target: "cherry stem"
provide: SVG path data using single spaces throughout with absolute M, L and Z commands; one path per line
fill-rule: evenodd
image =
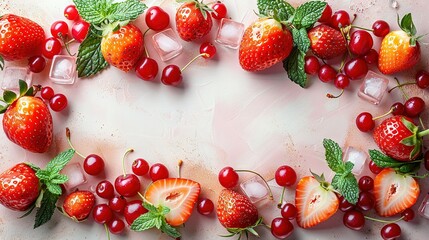
M 104 225 L 107 237 L 108 240 L 110 240 L 110 233 L 108 229 L 106 222 Z
M 234 170 L 237 172 L 247 172 L 252 173 L 256 175 L 260 178 L 262 179 L 269 191 L 269 199 L 272 200 L 273 200 L 273 195 L 270 187 L 267 182 L 264 178 L 263 176 L 256 172 L 249 170 Z
M 200 54 L 195 57 L 182 68 L 181 71 L 182 72 L 192 63 L 199 58 L 204 56 L 205 57 L 209 57 L 210 55 L 206 53 L 202 53 Z
M 146 57 L 149 58 L 150 57 L 147 49 L 145 45 L 144 48 L 144 49 Z M 149 27 L 145 32 L 144 31 L 143 38 L 144 38 L 146 34 L 150 29 Z
M 283 201 L 286 188 L 287 187 L 283 187 L 283 188 L 280 200 L 277 206 L 280 210 L 281 209 Z
M 124 178 L 126 176 L 125 165 L 125 159 L 129 153 L 134 152 L 134 149 L 128 149 L 125 153 L 122 159 L 122 166 L 123 174 Z
M 403 96 L 405 99 L 406 101 L 409 97 L 408 96 L 403 89 L 401 85 L 400 87 L 401 84 L 398 78 L 396 77 L 394 77 L 394 78 L 397 83 L 399 87 L 402 92 Z
M 76 148 L 72 145 L 71 138 L 71 133 L 69 129 L 70 128 L 66 128 L 66 136 L 68 143 L 71 148 L 72 149 L 74 150 L 76 154 L 85 159 L 86 157 L 75 149 Z
M 421 125 L 423 129 L 427 129 L 426 128 L 421 117 L 417 118 L 419 119 L 420 125 Z
M 376 120 L 387 116 L 393 112 L 394 111 L 394 107 L 391 107 L 389 111 L 383 114 L 372 118 L 372 120 Z
M 183 160 L 179 160 L 178 163 L 178 175 L 180 179 L 181 177 L 181 168 L 183 164 Z
M 71 41 L 67 41 L 66 43 L 67 35 L 66 36 L 62 36 L 60 32 L 60 37 L 68 54 L 71 56 L 73 56 L 76 54 L 72 54 L 69 47 L 69 44 L 73 42 L 74 40 L 73 38 Z
M 388 90 L 388 93 L 392 92 L 394 89 L 399 88 L 403 86 L 409 85 L 413 85 L 417 83 L 415 82 L 406 82 L 395 86 Z
M 368 31 L 370 32 L 374 32 L 372 31 L 374 30 L 366 28 L 354 25 L 350 26 L 353 28 L 355 28 Z
M 391 223 L 395 223 L 400 221 L 405 217 L 403 216 L 398 219 L 389 221 L 387 220 L 378 219 L 367 216 L 364 216 L 364 218 L 372 221 L 383 223 L 387 223 L 387 224 Z
M 37 93 L 37 92 L 41 91 L 42 87 L 41 85 L 34 85 L 32 86 L 34 91 L 33 90 L 33 95 L 34 97 Z
M 326 98 L 327 97 L 332 99 L 333 98 L 338 98 L 342 96 L 344 92 L 344 89 L 342 89 L 340 93 L 337 95 L 333 95 L 329 93 L 326 94 Z

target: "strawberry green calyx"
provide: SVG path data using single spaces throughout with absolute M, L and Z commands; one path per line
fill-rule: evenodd
M 3 96 L 0 99 L 0 101 L 4 103 L 4 105 L 0 105 L 0 114 L 3 114 L 8 108 L 11 104 L 21 97 L 26 96 L 34 96 L 37 91 L 38 88 L 40 88 L 39 86 L 31 87 L 29 88 L 27 84 L 24 80 L 19 80 L 19 92 L 18 96 L 15 92 L 7 90 L 3 92 Z
M 209 12 L 213 12 L 213 9 L 211 8 L 207 5 L 203 3 L 203 0 L 201 0 L 201 2 L 197 0 L 178 0 L 175 2 L 179 3 L 183 3 L 194 2 L 196 6 L 201 12 L 205 20 L 207 20 L 207 13 Z
M 248 239 L 249 232 L 255 236 L 259 237 L 259 235 L 254 228 L 261 225 L 264 225 L 262 216 L 253 224 L 253 225 L 246 228 L 226 228 L 226 230 L 230 233 L 226 235 L 221 235 L 221 237 L 232 237 L 237 235 L 239 236 L 238 240 L 239 239 L 241 238 L 243 234 L 247 237 L 245 238 Z
M 419 128 L 411 122 L 404 118 L 401 118 L 401 121 L 404 125 L 412 134 L 412 135 L 406 138 L 402 139 L 401 144 L 403 144 L 407 146 L 414 146 L 414 148 L 410 154 L 410 159 L 415 159 L 420 152 L 421 152 L 422 144 L 422 137 L 425 135 L 429 134 L 429 130 L 421 131 L 423 132 L 418 132 Z
M 370 158 L 378 167 L 385 168 L 392 168 L 397 172 L 403 174 L 410 174 L 415 173 L 419 170 L 422 160 L 417 160 L 405 162 L 396 160 L 388 156 L 377 150 L 373 149 L 369 150 L 369 154 Z
M 320 175 L 319 175 L 315 173 L 310 170 L 310 172 L 315 179 L 319 182 L 321 187 L 327 191 L 332 191 L 334 190 L 332 186 L 329 182 L 327 182 L 323 173 Z
M 397 19 L 399 27 L 406 33 L 407 33 L 410 38 L 410 46 L 416 46 L 417 41 L 419 37 L 416 37 L 417 31 L 415 26 L 413 22 L 411 13 L 408 13 L 402 17 L 402 19 L 401 20 L 398 13 L 397 18 Z

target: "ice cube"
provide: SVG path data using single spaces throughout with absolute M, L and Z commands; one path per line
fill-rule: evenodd
M 183 48 L 178 37 L 173 30 L 174 29 L 169 28 L 156 34 L 152 36 L 153 44 L 153 45 L 160 57 L 162 61 L 167 61 L 177 56 L 182 52 Z
M 351 146 L 348 146 L 346 150 L 343 159 L 344 162 L 352 162 L 354 165 L 352 172 L 354 175 L 360 175 L 363 169 L 365 164 L 368 157 L 367 153 Z
M 418 210 L 419 215 L 429 220 L 429 194 L 426 194 L 426 195 L 419 207 Z
M 243 193 L 249 198 L 252 203 L 255 203 L 267 198 L 267 196 L 269 192 L 266 185 L 260 178 L 256 176 L 240 184 L 240 187 Z
M 29 70 L 28 68 L 20 67 L 6 67 L 4 70 L 3 81 L 2 79 L 1 88 L 3 90 L 7 90 L 17 92 L 19 92 L 19 80 L 23 80 L 28 84 L 26 85 L 30 86 L 32 82 L 32 74 Z
M 241 39 L 243 35 L 244 31 L 244 24 L 231 20 L 232 19 L 223 18 L 219 26 L 216 37 L 215 41 L 220 44 L 230 48 L 236 49 L 239 47 Z
M 83 170 L 80 164 L 78 163 L 72 163 L 67 165 L 62 169 L 61 174 L 67 175 L 68 176 L 68 180 L 64 185 L 66 191 L 70 192 L 74 190 L 79 186 L 85 183 L 86 183 L 86 178 L 84 174 Z
M 71 56 L 63 55 L 55 55 L 52 61 L 51 68 L 49 74 L 49 76 L 54 83 L 61 84 L 73 84 L 75 80 L 76 76 L 76 58 Z
M 386 91 L 388 84 L 389 80 L 384 77 L 369 70 L 365 78 L 362 83 L 358 92 L 358 96 L 365 100 L 377 105 L 378 104 L 379 104 L 383 97 Z

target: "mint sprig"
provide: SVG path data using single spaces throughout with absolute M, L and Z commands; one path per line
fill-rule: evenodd
M 373 149 L 369 150 L 369 154 L 370 158 L 378 167 L 385 168 L 392 168 L 401 173 L 413 173 L 418 171 L 420 166 L 421 160 L 417 160 L 405 162 L 403 161 L 398 161 L 388 156 L 377 150 Z
M 180 232 L 175 228 L 168 224 L 166 221 L 165 215 L 171 212 L 169 208 L 161 205 L 157 207 L 154 206 L 145 201 L 144 200 L 143 205 L 148 211 L 148 212 L 140 216 L 136 219 L 134 221 L 131 225 L 131 230 L 136 231 L 144 231 L 152 228 L 156 228 L 173 238 L 177 238 L 181 236 Z
M 287 2 L 283 0 L 258 0 L 257 4 L 259 13 L 261 15 L 269 17 L 274 17 L 275 14 L 279 20 L 282 21 L 287 21 L 294 15 L 295 11 L 295 10 L 292 5 L 291 5 Z
M 331 183 L 334 188 L 351 204 L 356 204 L 358 200 L 359 192 L 358 183 L 355 177 L 351 172 L 353 168 L 354 164 L 350 162 L 346 162 L 346 163 L 342 161 L 342 151 L 340 147 L 337 143 L 330 139 L 323 139 L 323 145 L 325 149 L 325 157 L 327 162 L 330 169 L 335 172 L 334 176 Z
M 84 41 L 80 44 L 78 52 L 77 61 L 77 65 L 78 77 L 88 77 L 94 75 L 108 66 L 108 64 L 104 58 L 101 52 L 101 37 L 97 34 L 97 30 L 91 27 L 87 36 Z
M 305 62 L 305 52 L 301 51 L 298 47 L 294 47 L 291 53 L 288 58 L 283 61 L 283 67 L 287 72 L 289 79 L 302 87 L 305 87 L 307 82 L 307 76 L 305 72 L 304 66 Z
M 318 20 L 321 16 L 327 4 L 326 2 L 316 1 L 310 1 L 301 5 L 296 9 L 292 22 L 295 28 L 299 29 L 304 28 L 309 28 L 313 26 Z

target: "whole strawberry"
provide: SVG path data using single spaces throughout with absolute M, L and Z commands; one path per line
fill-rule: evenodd
M 176 28 L 179 35 L 183 40 L 188 41 L 192 41 L 201 38 L 209 33 L 212 27 L 212 20 L 210 14 L 207 12 L 212 10 L 208 6 L 197 0 L 190 0 L 180 6 L 176 13 Z
M 257 208 L 253 205 L 247 197 L 232 190 L 228 189 L 221 190 L 218 200 L 217 211 L 217 216 L 219 221 L 224 227 L 228 229 L 232 236 L 236 234 L 240 235 L 244 232 L 248 231 L 250 232 L 254 231 L 253 228 L 260 224 L 262 220 L 258 216 L 258 212 Z
M 35 202 L 39 194 L 39 179 L 37 178 L 34 170 L 26 164 L 20 163 L 10 169 L 4 172 L 0 176 L 0 203 L 9 208 L 13 210 L 22 211 L 29 209 L 31 205 Z
M 71 218 L 76 221 L 82 221 L 86 219 L 89 215 L 90 214 L 95 203 L 95 197 L 93 193 L 89 191 L 80 191 L 78 190 L 68 195 L 64 201 L 63 206 L 63 211 Z
M 240 44 L 239 53 L 239 61 L 242 68 L 248 71 L 260 71 L 270 67 L 277 63 L 282 61 L 287 57 L 288 57 L 293 47 L 293 39 L 291 34 L 287 29 L 283 27 L 281 23 L 273 19 L 269 19 L 260 19 L 253 23 L 246 29 Z
M 380 71 L 384 74 L 391 74 L 406 70 L 412 67 L 418 63 L 421 55 L 419 43 L 416 41 L 420 38 L 416 36 L 416 29 L 412 21 L 411 13 L 404 16 L 400 23 L 401 30 L 397 31 L 393 31 L 388 34 L 384 37 L 380 47 L 378 63 L 378 67 Z
M 313 28 L 308 32 L 308 36 L 310 40 L 310 47 L 313 53 L 318 57 L 322 59 L 330 59 L 341 56 L 347 51 L 347 43 L 340 31 L 333 28 L 329 26 L 323 24 L 317 26 Z
M 397 115 L 386 119 L 374 130 L 373 135 L 374 140 L 377 145 L 383 153 L 392 158 L 401 161 L 410 161 L 415 159 L 419 154 L 421 150 L 422 141 L 421 137 L 428 133 L 424 132 L 418 133 L 418 128 L 412 121 L 412 120 L 404 116 Z
M 11 61 L 24 59 L 38 54 L 41 52 L 42 48 L 45 38 L 45 34 L 43 28 L 39 25 L 31 20 L 26 18 L 11 14 L 7 14 L 0 17 L 0 56 L 4 58 L 4 60 Z
M 111 65 L 118 68 L 123 71 L 127 72 L 132 69 L 138 61 L 142 55 L 144 50 L 144 42 L 143 35 L 139 28 L 132 24 L 127 24 L 126 26 L 120 27 L 118 31 L 111 32 L 104 36 L 101 43 L 101 52 L 105 60 Z

